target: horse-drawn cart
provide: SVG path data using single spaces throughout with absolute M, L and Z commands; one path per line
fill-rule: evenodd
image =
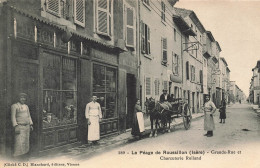
M 168 132 L 170 132 L 170 124 L 173 119 L 182 117 L 183 119 L 183 123 L 186 130 L 190 128 L 192 116 L 191 113 L 189 106 L 183 99 L 176 99 L 176 101 L 172 102 L 164 102 L 162 103 L 158 102 L 156 103 L 153 98 L 149 98 L 146 102 L 146 107 L 147 111 L 150 115 L 151 127 L 151 132 L 150 137 L 154 135 L 155 136 L 157 136 L 157 126 L 162 127 L 164 132 L 164 130 L 167 129 L 167 123 L 169 124 L 168 128 Z M 155 131 L 153 134 L 153 121 L 155 121 Z

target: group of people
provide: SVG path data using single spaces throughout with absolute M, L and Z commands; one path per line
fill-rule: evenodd
M 33 124 L 30 113 L 29 108 L 25 103 L 26 102 L 27 94 L 23 93 L 19 93 L 19 101 L 11 106 L 11 119 L 14 130 L 14 151 L 13 155 L 16 159 L 21 160 L 28 160 L 29 144 L 30 132 L 33 131 Z M 92 142 L 94 145 L 98 144 L 98 140 L 100 139 L 100 124 L 99 124 L 102 120 L 102 114 L 100 105 L 97 101 L 97 96 L 92 96 L 92 101 L 86 105 L 85 114 L 88 126 L 88 141 Z M 204 105 L 204 129 L 208 132 L 204 135 L 208 137 L 213 136 L 213 131 L 215 127 L 213 116 L 216 110 L 216 106 L 210 99 L 209 95 L 205 96 L 206 101 Z M 140 104 L 140 100 L 138 98 L 134 108 L 134 112 L 131 135 L 137 136 L 141 139 L 144 132 L 145 132 L 143 112 Z M 224 98 L 221 103 L 220 112 L 220 123 L 225 123 L 226 115 L 226 103 Z M 163 94 L 160 97 L 160 102 L 174 101 L 174 97 L 167 94 L 167 90 L 163 90 Z

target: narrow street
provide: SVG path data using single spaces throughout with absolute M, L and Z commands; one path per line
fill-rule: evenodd
M 259 167 L 260 141 L 260 130 L 259 128 L 260 120 L 248 104 L 235 104 L 227 108 L 227 118 L 225 124 L 220 124 L 218 118 L 218 112 L 215 113 L 215 119 L 216 129 L 213 137 L 207 137 L 203 136 L 204 132 L 203 127 L 203 117 L 193 122 L 190 130 L 185 130 L 182 125 L 176 127 L 174 132 L 162 134 L 155 138 L 148 138 L 108 151 L 97 152 L 98 154 L 89 158 L 80 158 L 80 160 L 85 160 L 79 164 L 82 165 L 88 165 L 88 167 L 104 167 L 104 165 L 109 165 L 109 167 L 188 167 L 194 167 L 210 165 L 216 167 L 241 167 Z M 163 154 L 163 151 L 175 151 L 180 152 L 177 154 Z M 198 152 L 206 152 L 203 154 L 190 154 L 191 151 Z M 180 159 L 173 160 L 165 160 L 170 157 L 176 157 Z M 187 160 L 185 156 L 192 157 L 191 160 Z M 201 157 L 199 160 L 194 160 L 194 157 Z M 156 150 L 162 153 L 160 154 L 156 154 Z M 183 160 L 180 160 L 182 156 Z

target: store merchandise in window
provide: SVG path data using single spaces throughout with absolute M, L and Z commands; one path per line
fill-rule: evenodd
M 97 102 L 100 103 L 101 108 L 103 117 L 104 119 L 113 118 L 117 117 L 116 108 L 116 84 L 117 78 L 116 73 L 116 69 L 108 67 L 106 67 L 102 65 L 94 64 L 93 67 L 93 95 L 97 96 Z
M 44 81 L 43 88 L 43 129 L 48 128 L 76 123 L 77 123 L 77 89 L 76 66 L 76 60 L 67 58 L 63 58 L 56 56 L 44 54 L 43 73 L 43 83 Z

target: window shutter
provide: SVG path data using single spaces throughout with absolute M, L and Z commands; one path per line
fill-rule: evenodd
M 203 73 L 201 69 L 200 72 L 200 83 L 203 84 Z
M 145 42 L 146 44 L 145 39 L 145 25 L 142 21 L 141 23 L 141 49 L 142 53 L 145 53 L 145 49 L 146 51 L 145 46 Z
M 150 77 L 146 77 L 146 82 L 145 80 L 146 86 L 146 95 L 151 95 L 151 78 Z
M 150 51 L 150 29 L 146 24 L 147 32 L 147 54 L 148 54 L 152 53 Z
M 179 64 L 179 58 L 177 54 L 175 54 L 176 61 L 175 68 L 175 73 L 178 74 Z
M 134 47 L 135 31 L 134 24 L 135 26 L 134 21 L 135 15 L 134 10 L 133 8 L 127 7 L 126 8 L 126 45 L 132 47 Z
M 74 22 L 79 25 L 85 27 L 85 0 L 74 0 Z
M 154 83 L 155 83 L 155 95 L 159 95 L 159 80 L 157 78 Z
M 109 23 L 108 18 L 108 9 L 109 7 L 108 0 L 98 0 L 97 3 L 97 32 L 101 34 L 107 35 L 109 34 L 108 27 Z
M 186 65 L 186 79 L 189 80 L 189 62 L 187 60 Z
M 161 18 L 164 22 L 165 20 L 165 3 L 163 2 L 161 2 L 161 11 L 162 9 L 161 14 Z
M 162 38 L 162 53 L 163 59 L 162 57 L 163 62 L 167 62 L 167 39 L 166 38 Z
M 53 14 L 57 16 L 61 16 L 60 7 L 60 0 L 46 0 L 46 11 Z

